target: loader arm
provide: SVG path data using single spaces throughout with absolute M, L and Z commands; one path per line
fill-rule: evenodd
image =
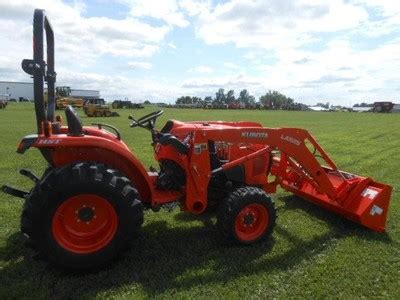
M 194 141 L 194 146 L 204 144 L 209 140 L 222 141 L 229 144 L 259 145 L 251 154 L 231 160 L 219 168 L 226 170 L 242 164 L 246 161 L 254 159 L 265 160 L 266 154 L 270 153 L 272 157 L 266 175 L 275 175 L 275 181 L 268 184 L 268 176 L 264 177 L 265 183 L 259 183 L 269 192 L 268 185 L 279 185 L 283 188 L 324 208 L 340 214 L 353 221 L 377 231 L 385 231 L 392 187 L 382 183 L 376 182 L 372 179 L 348 173 L 340 170 L 329 156 L 308 131 L 296 128 L 267 128 L 259 126 L 243 126 L 243 124 L 226 122 L 222 123 L 214 122 L 210 124 L 192 123 L 195 128 Z M 200 160 L 192 155 L 191 164 L 200 164 Z M 211 174 L 219 170 L 210 170 Z
M 339 172 L 336 165 L 308 131 L 302 129 L 292 128 L 274 128 L 252 127 L 240 127 L 236 128 L 224 128 L 224 130 L 205 130 L 206 134 L 201 137 L 201 139 L 217 140 L 222 140 L 228 143 L 261 144 L 274 148 L 282 152 L 282 162 L 290 158 L 292 164 L 297 164 L 299 168 L 304 169 L 315 182 L 320 192 L 328 195 L 333 200 L 337 200 L 337 191 L 332 183 L 327 176 L 324 168 L 319 162 L 315 156 L 307 146 L 307 142 L 314 147 L 320 154 L 332 170 Z M 275 159 L 275 175 L 280 176 L 284 176 L 284 170 L 276 168 L 280 161 Z M 232 162 L 231 167 L 237 165 Z M 241 163 L 238 160 L 237 164 Z

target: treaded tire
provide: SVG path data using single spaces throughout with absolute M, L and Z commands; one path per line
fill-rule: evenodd
M 226 241 L 242 244 L 251 244 L 268 238 L 272 234 L 276 219 L 276 211 L 274 203 L 264 190 L 256 187 L 246 186 L 238 188 L 230 193 L 228 197 L 220 204 L 217 216 L 217 226 L 220 233 Z M 259 233 L 254 233 L 252 237 L 248 239 L 243 239 L 237 229 L 237 218 L 243 215 L 243 210 L 249 207 L 257 207 L 263 212 L 265 212 L 264 218 L 266 221 L 265 229 L 261 224 Z M 254 218 L 255 226 L 257 224 Z
M 105 266 L 115 257 L 140 228 L 143 222 L 143 207 L 138 193 L 128 178 L 121 176 L 117 171 L 107 168 L 104 164 L 90 163 L 78 163 L 51 170 L 34 188 L 27 198 L 25 202 L 21 218 L 21 231 L 28 237 L 29 241 L 42 257 L 48 258 L 50 262 L 65 269 L 72 270 L 80 270 L 97 269 Z M 117 223 L 115 231 L 111 239 L 101 249 L 88 253 L 77 253 L 62 246 L 54 235 L 53 225 L 55 213 L 60 206 L 75 196 L 86 194 L 98 196 L 105 200 L 107 206 L 112 207 L 117 217 Z

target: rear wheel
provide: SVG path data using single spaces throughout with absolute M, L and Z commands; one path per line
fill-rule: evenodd
M 66 250 L 74 253 L 87 254 L 93 253 L 107 246 L 114 237 L 117 231 L 118 225 L 118 217 L 114 208 L 105 198 L 92 194 L 78 194 L 67 199 L 57 208 L 52 220 L 52 233 L 56 241 Z
M 272 233 L 276 218 L 276 210 L 273 202 L 269 196 L 262 189 L 254 187 L 241 187 L 232 192 L 224 201 L 220 206 L 217 218 L 217 226 L 223 236 L 228 240 L 244 244 L 250 244 L 269 237 Z
M 118 175 L 115 170 L 107 169 L 104 165 L 91 163 L 79 163 L 51 171 L 34 189 L 26 200 L 21 220 L 21 231 L 28 236 L 35 248 L 55 264 L 68 269 L 89 269 L 101 267 L 109 262 L 119 253 L 121 249 L 141 226 L 143 222 L 143 207 L 137 191 L 127 178 Z

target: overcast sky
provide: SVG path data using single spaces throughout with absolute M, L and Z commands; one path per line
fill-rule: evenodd
M 277 90 L 299 101 L 310 104 L 320 101 L 348 105 L 363 101 L 388 100 L 398 102 L 400 91 L 400 0 L 267 0 L 261 1 L 241 0 L 223 1 L 171 0 L 59 1 L 0 0 L 0 80 L 13 81 L 30 81 L 29 77 L 20 69 L 20 60 L 32 57 L 32 18 L 34 8 L 45 8 L 50 18 L 56 35 L 56 66 L 58 84 L 84 89 L 98 89 L 107 100 L 126 98 L 138 101 L 146 100 L 172 102 L 180 95 L 213 96 L 218 88 L 234 89 L 237 96 L 240 89 L 246 88 L 257 97 L 269 90 Z

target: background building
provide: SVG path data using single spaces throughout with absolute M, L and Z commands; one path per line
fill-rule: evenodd
M 0 94 L 4 95 L 8 95 L 8 98 L 11 99 L 13 98 L 18 100 L 21 96 L 22 97 L 29 100 L 33 99 L 33 83 L 19 82 L 14 82 L 0 81 Z
M 90 99 L 96 99 L 100 98 L 100 92 L 97 90 L 91 90 L 75 89 L 71 89 L 71 93 L 70 96 L 72 97 Z
M 33 100 L 34 97 L 33 92 L 33 83 L 27 82 L 16 82 L 0 81 L 0 95 L 8 95 L 8 99 L 14 99 L 18 100 L 22 98 L 30 100 Z M 97 90 L 71 89 L 71 96 L 73 97 L 91 99 L 99 98 L 101 93 Z

